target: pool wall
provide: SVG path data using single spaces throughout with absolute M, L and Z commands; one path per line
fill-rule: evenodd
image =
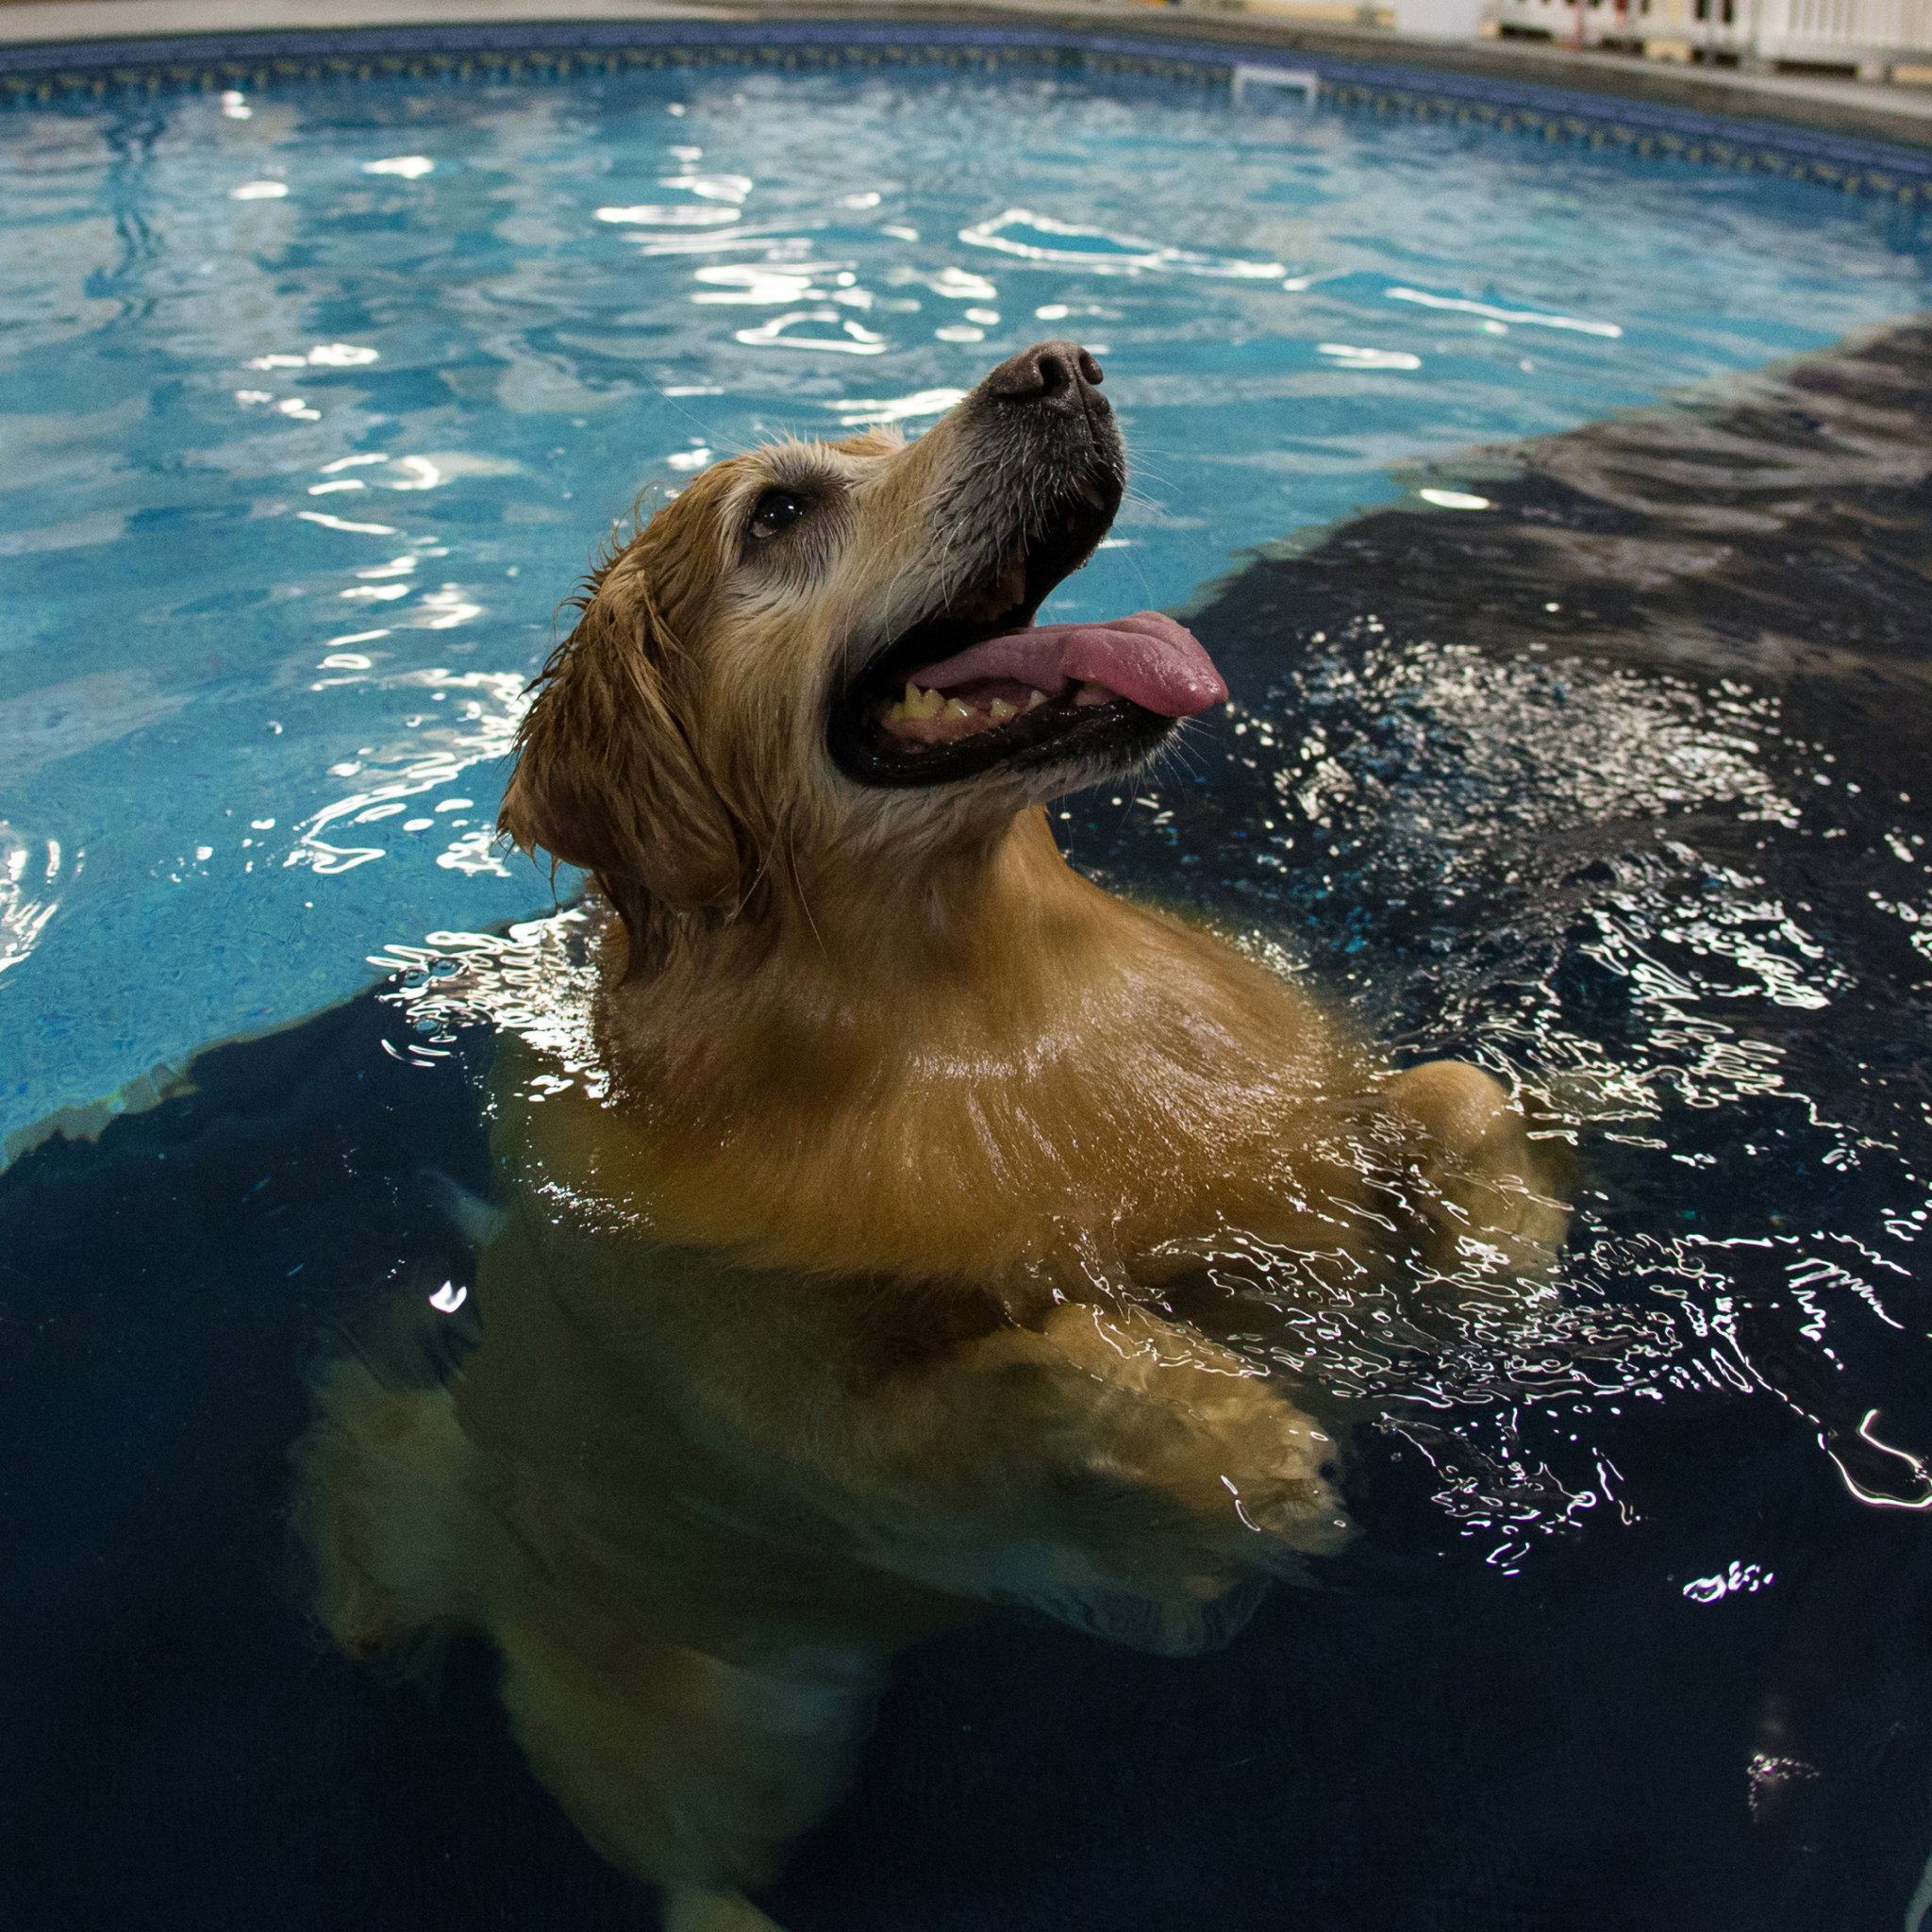
M 1279 65 L 1286 54 L 1316 79 L 1322 105 L 1366 114 L 1468 124 L 1559 144 L 1577 143 L 1817 182 L 1916 207 L 1932 199 L 1932 120 L 1823 101 L 1816 91 L 1686 83 L 1610 62 L 1592 62 L 1589 80 L 1620 88 L 1605 93 L 1513 75 L 1510 58 L 1473 48 L 1300 32 L 1264 36 L 1243 18 L 1239 38 L 1215 23 L 1185 18 L 1125 33 L 1076 19 L 990 12 L 977 17 L 924 12 L 880 17 L 542 21 L 306 29 L 0 45 L 0 103 L 25 106 L 141 95 L 404 77 L 495 83 L 553 80 L 574 72 L 737 67 L 780 71 L 939 66 L 996 71 L 1054 66 L 1228 88 L 1241 65 Z M 1667 98 L 1673 90 L 1697 92 L 1697 108 Z M 1400 59 L 1365 58 L 1389 47 Z

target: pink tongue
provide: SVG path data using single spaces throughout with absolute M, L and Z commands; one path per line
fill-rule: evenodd
M 1159 612 L 1146 611 L 1108 622 L 1041 626 L 989 640 L 912 675 L 912 682 L 927 689 L 951 689 L 986 679 L 1011 679 L 1055 695 L 1067 680 L 1092 681 L 1160 716 L 1189 717 L 1226 699 L 1226 686 L 1203 648 L 1189 631 Z

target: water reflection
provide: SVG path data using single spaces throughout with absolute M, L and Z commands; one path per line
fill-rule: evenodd
M 1419 1335 L 1356 1307 L 1326 1311 L 1287 1360 L 1320 1358 L 1333 1389 L 1425 1454 L 1441 1507 L 1485 1540 L 1501 1568 L 1607 1502 L 1632 1515 L 1616 1459 L 1644 1407 L 1776 1400 L 1820 1443 L 1859 1502 L 1917 1509 L 1929 1501 L 1920 1245 L 1927 1218 L 1922 922 L 1925 809 L 1911 786 L 1928 750 L 1922 603 L 1900 597 L 1902 575 L 1923 567 L 1923 393 L 1928 332 L 1913 325 L 1704 396 L 1415 478 L 1423 509 L 1393 509 L 1262 560 L 1203 599 L 1191 621 L 1218 656 L 1270 685 L 1266 702 L 1231 709 L 1220 744 L 1115 815 L 1070 811 L 1067 829 L 1090 861 L 1256 920 L 1258 940 L 1356 988 L 1362 1008 L 1421 1056 L 1460 1051 L 1515 1078 L 1584 1162 L 1561 1304 L 1518 1324 L 1458 1307 Z M 1278 1312 L 1273 1270 L 1229 1256 L 1219 1275 L 1231 1305 Z
M 458 1203 L 482 1243 L 469 1294 L 448 1282 L 425 1299 L 438 1317 L 475 1319 L 481 1337 L 449 1385 L 408 1387 L 395 1375 L 396 1336 L 329 1371 L 320 1422 L 303 1446 L 300 1513 L 318 1568 L 320 1610 L 335 1638 L 358 1654 L 393 1650 L 456 1620 L 487 1631 L 503 1657 L 502 1696 L 533 1769 L 599 1851 L 671 1889 L 673 1924 L 707 1924 L 698 1896 L 761 1883 L 839 1793 L 893 1654 L 992 1605 L 1022 1606 L 1149 1651 L 1178 1655 L 1224 1641 L 1252 1612 L 1264 1581 L 1345 1541 L 1347 1521 L 1327 1475 L 1339 1453 L 1327 1426 L 1241 1356 L 1140 1307 L 1065 1304 L 1034 1328 L 1013 1324 L 996 1299 L 958 1287 L 733 1269 L 702 1251 L 658 1246 L 611 1185 L 628 1171 L 621 1122 L 558 1060 L 506 1035 L 491 1074 L 492 1143 L 505 1187 L 502 1206 Z M 421 1024 L 451 996 L 526 990 L 532 1036 L 558 1029 L 558 976 L 537 969 L 547 953 L 573 977 L 575 932 L 550 927 L 491 949 L 467 938 L 408 976 Z M 431 1032 L 409 1049 L 431 1063 L 444 1048 Z

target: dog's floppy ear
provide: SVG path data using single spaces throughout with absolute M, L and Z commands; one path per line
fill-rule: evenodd
M 681 682 L 690 667 L 638 572 L 619 565 L 595 578 L 576 626 L 539 675 L 538 695 L 518 734 L 519 759 L 498 814 L 498 826 L 526 851 L 538 848 L 592 872 L 626 923 L 634 948 L 648 945 L 659 913 L 733 908 L 741 891 L 742 862 L 731 815 L 696 757 Z

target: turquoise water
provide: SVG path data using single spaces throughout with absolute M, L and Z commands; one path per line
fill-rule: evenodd
M 0 124 L 5 283 L 0 538 L 8 591 L 0 695 L 0 1139 L 226 1036 L 279 1025 L 367 985 L 381 948 L 547 909 L 548 874 L 493 847 L 490 828 L 525 683 L 551 646 L 556 606 L 639 490 L 671 490 L 712 456 L 762 438 L 897 420 L 911 434 L 1014 347 L 1072 334 L 1101 355 L 1134 455 L 1135 489 L 1107 549 L 1047 606 L 1048 618 L 1183 602 L 1244 552 L 1403 492 L 1393 463 L 1562 428 L 1926 306 L 1924 247 L 1874 206 L 1747 177 L 1322 113 L 1236 114 L 1223 95 L 1147 83 L 752 77 L 724 73 L 497 90 L 408 85 L 16 114 Z

